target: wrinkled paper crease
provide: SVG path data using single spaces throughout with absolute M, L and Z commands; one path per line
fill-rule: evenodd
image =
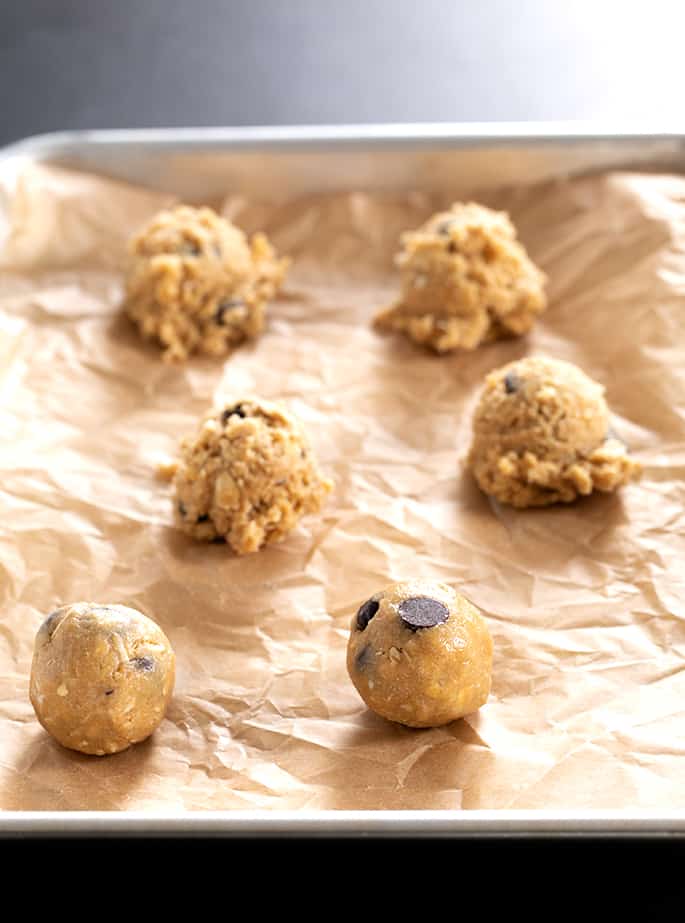
M 270 308 L 268 331 L 224 361 L 197 359 L 169 368 L 120 314 L 127 237 L 172 197 L 88 175 L 30 164 L 12 184 L 0 185 L 4 241 L 0 261 L 0 809 L 19 810 L 626 808 L 685 809 L 685 645 L 685 177 L 613 172 L 480 195 L 480 202 L 508 209 L 530 254 L 549 277 L 550 306 L 531 335 L 443 358 L 372 330 L 370 319 L 398 290 L 393 258 L 400 233 L 450 202 L 421 194 L 330 194 L 271 205 L 230 195 L 217 207 L 250 232 L 262 228 L 294 262 L 283 292 Z M 484 374 L 509 360 L 544 353 L 574 362 L 605 385 L 616 431 L 644 466 L 644 478 L 615 495 L 596 495 L 566 507 L 519 512 L 489 503 L 463 468 L 472 411 Z M 214 399 L 249 393 L 284 401 L 303 421 L 335 490 L 321 515 L 308 517 L 285 542 L 239 559 L 222 546 L 195 544 L 173 528 L 168 486 L 154 475 Z M 125 603 L 140 609 L 162 625 L 177 652 L 178 681 L 167 717 L 151 740 L 102 760 L 61 749 L 38 725 L 27 696 L 34 635 L 44 616 L 61 603 L 79 600 Z M 480 712 L 440 729 L 416 731 L 387 723 L 366 710 L 346 676 L 345 651 L 349 621 L 359 604 L 384 585 L 411 576 L 434 577 L 464 592 L 485 614 L 494 640 L 493 688 Z

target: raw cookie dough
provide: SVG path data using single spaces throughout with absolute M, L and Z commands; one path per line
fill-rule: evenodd
M 144 338 L 156 340 L 164 349 L 163 358 L 167 361 L 184 361 L 192 352 L 222 357 L 245 339 L 256 337 L 264 328 L 265 303 L 274 296 L 284 276 L 289 260 L 277 259 L 266 237 L 256 233 L 249 244 L 243 232 L 209 208 L 178 207 L 160 213 L 130 241 L 130 259 L 126 283 L 126 312 L 137 325 Z
M 167 637 L 154 622 L 136 610 L 123 606 L 80 602 L 58 608 L 45 619 L 36 636 L 30 683 L 30 698 L 38 719 L 44 728 L 65 747 L 89 754 L 102 755 L 118 752 L 150 736 L 162 720 L 173 690 L 175 671 L 175 656 Z
M 529 259 L 523 246 L 517 241 L 515 229 L 506 213 L 494 211 L 474 203 L 465 204 L 455 203 L 449 211 L 434 214 L 420 229 L 402 235 L 403 248 L 396 260 L 401 272 L 402 295 L 396 303 L 376 316 L 375 323 L 380 329 L 403 332 L 419 344 L 424 344 L 441 353 L 457 349 L 473 350 L 481 343 L 507 336 L 523 334 L 531 328 L 536 318 L 547 306 L 543 287 L 547 278 Z
M 571 363 L 544 357 L 528 357 L 504 366 L 488 375 L 473 420 L 473 441 L 467 461 L 481 489 L 501 502 L 520 508 L 572 501 L 580 495 L 590 494 L 592 490 L 611 491 L 639 475 L 641 466 L 627 455 L 626 446 L 612 434 L 603 387 Z
M 490 691 L 492 660 L 492 641 L 485 621 L 474 605 L 447 585 L 426 580 L 410 580 L 389 586 L 362 604 L 352 621 L 347 651 L 347 669 L 353 684 L 368 707 L 384 718 L 413 727 L 429 727 L 442 725 L 475 711 L 486 702 Z
M 197 539 L 205 540 L 224 539 L 237 554 L 256 552 L 265 544 L 279 541 L 294 527 L 303 515 L 319 511 L 326 494 L 332 489 L 332 482 L 322 476 L 305 434 L 295 419 L 279 405 L 253 398 L 230 403 L 205 415 L 196 438 L 186 438 L 181 445 L 182 458 L 174 473 L 175 507 L 177 521 L 183 531 Z

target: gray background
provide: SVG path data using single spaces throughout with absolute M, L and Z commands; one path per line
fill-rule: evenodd
M 585 119 L 679 122 L 684 72 L 682 45 L 685 34 L 685 0 L 461 0 L 133 0 L 0 0 L 0 144 L 52 129 L 371 122 Z

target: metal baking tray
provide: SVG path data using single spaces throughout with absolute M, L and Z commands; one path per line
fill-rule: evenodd
M 81 131 L 49 134 L 26 139 L 0 150 L 0 172 L 14 176 L 29 162 L 47 162 L 96 173 L 172 193 L 190 202 L 220 197 L 230 188 L 277 198 L 324 191 L 412 189 L 460 194 L 497 185 L 537 182 L 600 169 L 632 168 L 685 172 L 685 133 L 660 126 L 596 125 L 581 123 L 474 123 L 446 124 Z M 497 810 L 449 811 L 254 811 L 145 813 L 137 812 L 0 812 L 0 837 L 25 836 L 336 836 L 593 837 L 633 837 L 668 838 L 685 836 L 685 810 L 671 813 L 623 810 Z

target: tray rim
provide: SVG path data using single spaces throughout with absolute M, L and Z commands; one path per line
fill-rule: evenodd
M 631 837 L 666 838 L 685 837 L 685 808 L 669 812 L 644 809 L 500 809 L 356 811 L 344 810 L 251 810 L 207 811 L 186 809 L 173 811 L 0 811 L 0 837 L 99 836 L 115 837 L 176 836 L 346 836 L 505 837 L 612 838 Z M 333 151 L 361 149 L 413 149 L 440 144 L 457 148 L 486 144 L 491 145 L 613 142 L 617 143 L 674 141 L 685 145 L 685 124 L 573 121 L 533 121 L 529 122 L 453 122 L 183 127 L 66 130 L 30 135 L 0 147 L 0 164 L 16 157 L 46 160 L 88 148 L 144 147 L 160 150 L 228 149 L 262 151 Z
M 433 810 L 351 811 L 350 810 L 260 810 L 147 812 L 143 811 L 0 811 L 0 837 L 152 837 L 182 836 L 245 837 L 303 836 L 320 837 L 388 837 L 409 835 L 430 838 L 478 837 L 523 839 L 537 837 L 564 839 L 601 838 L 685 839 L 685 809 L 671 813 L 615 809 L 605 810 L 490 809 L 445 811 Z
M 240 126 L 180 127 L 113 129 L 81 129 L 41 133 L 24 137 L 0 148 L 0 160 L 23 155 L 45 158 L 85 147 L 125 147 L 141 145 L 159 149 L 190 150 L 206 147 L 263 150 L 333 150 L 376 147 L 397 149 L 430 146 L 440 143 L 461 147 L 487 143 L 497 146 L 515 143 L 548 143 L 685 141 L 685 124 L 672 123 L 567 121 L 532 121 L 528 122 L 453 122 Z

